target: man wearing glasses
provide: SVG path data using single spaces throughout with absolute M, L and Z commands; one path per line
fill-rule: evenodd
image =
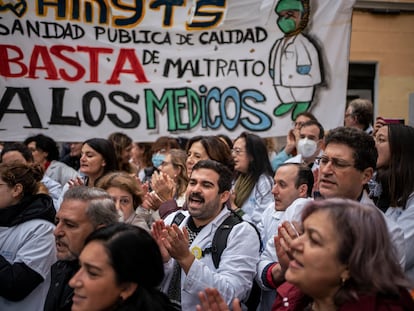
M 373 202 L 368 196 L 366 189 L 368 181 L 371 179 L 375 168 L 378 155 L 373 137 L 361 130 L 355 128 L 345 127 L 340 127 L 330 131 L 325 139 L 325 149 L 323 154 L 317 161 L 319 164 L 319 191 L 323 198 L 345 198 L 358 201 L 363 204 L 370 205 L 376 208 Z M 397 254 L 401 264 L 403 265 L 405 261 L 405 257 L 403 233 L 401 229 L 396 223 L 385 218 L 391 239 L 397 251 Z
M 374 139 L 370 136 L 362 131 L 354 128 L 340 127 L 330 131 L 326 137 L 325 142 L 325 149 L 323 154 L 318 160 L 320 168 L 319 191 L 324 198 L 340 197 L 355 200 L 374 205 L 372 201 L 368 198 L 368 195 L 364 188 L 372 176 L 376 166 L 377 154 Z
M 321 157 L 318 157 L 316 161 L 319 166 L 319 192 L 323 198 L 345 198 L 358 201 L 363 204 L 370 205 L 374 208 L 377 208 L 369 197 L 365 189 L 368 182 L 371 178 L 375 167 L 378 155 L 373 137 L 361 130 L 354 128 L 340 127 L 330 131 L 325 138 L 325 148 Z M 278 231 L 274 241 L 281 270 L 282 276 L 289 262 L 292 240 L 296 238 L 299 234 L 300 228 L 291 224 L 292 215 L 288 215 L 293 211 L 297 215 L 301 214 L 301 208 L 288 209 L 283 218 L 283 225 Z M 401 265 L 404 267 L 405 262 L 404 239 L 402 230 L 396 223 L 384 217 L 387 225 L 391 240 L 395 247 Z

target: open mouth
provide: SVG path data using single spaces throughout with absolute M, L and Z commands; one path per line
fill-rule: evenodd
M 205 202 L 204 198 L 197 194 L 191 194 L 189 198 L 189 202 L 197 204 L 201 204 Z
M 62 241 L 56 241 L 55 243 L 57 251 L 59 251 L 63 249 L 67 249 L 67 245 L 66 244 L 61 242 Z

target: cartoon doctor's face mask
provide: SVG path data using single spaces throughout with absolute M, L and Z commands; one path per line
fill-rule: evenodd
M 277 21 L 277 23 L 282 32 L 286 34 L 293 32 L 296 28 L 296 24 L 295 20 L 289 17 L 287 17 L 281 16 Z

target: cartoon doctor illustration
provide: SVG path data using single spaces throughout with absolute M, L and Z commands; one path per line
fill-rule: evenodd
M 281 103 L 274 109 L 274 116 L 283 116 L 291 111 L 291 119 L 295 120 L 297 115 L 302 112 L 307 111 L 311 105 L 315 90 L 315 86 L 321 83 L 322 79 L 321 68 L 319 61 L 318 51 L 315 46 L 302 32 L 306 28 L 309 18 L 309 0 L 280 0 L 275 7 L 275 11 L 278 16 L 277 23 L 280 30 L 284 33 L 284 37 L 276 41 L 271 50 L 269 60 L 269 73 L 273 81 L 276 93 Z

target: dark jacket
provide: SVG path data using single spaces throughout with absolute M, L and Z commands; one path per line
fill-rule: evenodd
M 76 156 L 74 157 L 69 154 L 68 154 L 62 158 L 61 161 L 62 162 L 71 167 L 77 171 L 79 170 L 80 166 L 80 156 Z
M 170 301 L 166 295 L 157 289 L 147 289 L 138 285 L 138 288 L 134 294 L 125 301 L 120 303 L 119 305 L 114 308 L 114 311 L 179 311 L 182 309 Z
M 44 311 L 70 311 L 72 304 L 73 289 L 68 285 L 69 281 L 78 270 L 79 267 L 77 259 L 72 261 L 59 261 L 52 265 L 51 270 L 51 281 L 49 290 L 45 302 Z
M 50 196 L 45 194 L 38 194 L 25 197 L 20 202 L 15 205 L 0 209 L 0 226 L 5 227 L 13 227 L 19 224 L 35 219 L 40 219 L 48 221 L 54 224 L 55 220 L 56 211 L 54 207 L 53 202 Z

